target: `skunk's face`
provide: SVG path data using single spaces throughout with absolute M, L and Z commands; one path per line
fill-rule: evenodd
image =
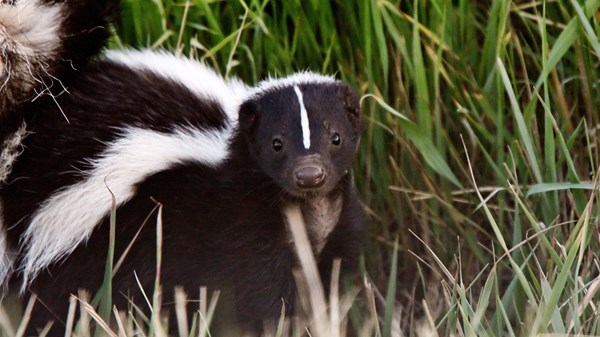
M 303 198 L 313 195 L 328 194 L 349 171 L 359 142 L 360 114 L 358 98 L 355 92 L 346 84 L 332 81 L 331 83 L 307 83 L 271 89 L 262 94 L 247 101 L 241 107 L 239 119 L 240 128 L 247 138 L 251 155 L 260 168 L 290 195 Z

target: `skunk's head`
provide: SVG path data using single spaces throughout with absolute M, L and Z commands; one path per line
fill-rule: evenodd
M 313 195 L 323 195 L 333 190 L 343 177 L 348 174 L 358 146 L 360 130 L 360 113 L 358 96 L 349 85 L 324 76 L 308 73 L 299 73 L 286 78 L 277 80 L 268 80 L 259 84 L 252 94 L 241 106 L 239 117 L 240 130 L 246 138 L 250 153 L 254 160 L 267 175 L 290 195 L 303 198 Z

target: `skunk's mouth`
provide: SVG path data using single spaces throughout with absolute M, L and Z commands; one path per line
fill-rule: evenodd
M 291 198 L 299 201 L 301 200 L 305 200 L 310 199 L 316 197 L 327 195 L 332 190 L 322 190 L 318 189 L 310 190 L 302 190 L 291 188 L 286 188 L 285 191 Z

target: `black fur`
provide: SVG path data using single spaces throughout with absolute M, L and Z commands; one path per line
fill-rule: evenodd
M 348 174 L 358 139 L 358 110 L 354 94 L 345 84 L 303 85 L 308 110 L 312 120 L 314 149 L 308 152 L 292 141 L 298 137 L 299 114 L 293 100 L 284 106 L 290 87 L 244 103 L 238 132 L 231 141 L 231 158 L 215 169 L 192 163 L 183 164 L 154 175 L 140 184 L 135 197 L 117 211 L 117 237 L 116 256 L 120 257 L 137 232 L 143 228 L 113 280 L 114 301 L 121 308 L 127 307 L 126 295 L 131 296 L 144 309 L 144 302 L 134 276 L 135 271 L 146 292 L 151 294 L 155 275 L 156 212 L 142 228 L 144 221 L 159 201 L 163 208 L 163 243 L 161 276 L 165 304 L 173 303 L 173 287 L 183 285 L 190 298 L 197 298 L 200 285 L 223 290 L 225 298 L 233 298 L 238 322 L 244 329 L 259 330 L 263 320 L 278 318 L 284 303 L 288 314 L 294 312 L 296 291 L 292 269 L 298 267 L 281 210 L 282 205 L 295 202 L 303 205 L 320 194 L 343 197 L 341 216 L 320 255 L 319 266 L 324 285 L 328 286 L 333 258 L 342 257 L 345 274 L 355 269 L 362 249 L 364 233 L 364 215 L 351 185 Z M 77 174 L 65 173 L 69 166 L 98 152 L 102 147 L 102 141 L 111 141 L 110 126 L 120 123 L 141 123 L 149 128 L 171 127 L 179 123 L 173 115 L 162 116 L 163 126 L 152 126 L 152 110 L 139 116 L 139 108 L 127 110 L 127 101 L 142 101 L 153 97 L 158 117 L 167 110 L 160 102 L 172 102 L 183 97 L 181 88 L 162 88 L 160 96 L 155 96 L 151 87 L 137 85 L 138 90 L 127 92 L 128 98 L 99 106 L 91 101 L 104 97 L 102 88 L 118 88 L 125 79 L 141 84 L 139 76 L 115 77 L 103 84 L 96 72 L 111 73 L 106 65 L 90 67 L 82 82 L 95 80 L 96 91 L 75 91 L 60 102 L 65 106 L 78 106 L 71 110 L 73 122 L 60 137 L 51 137 L 53 113 L 44 112 L 36 122 L 35 135 L 26 139 L 27 147 L 38 151 L 25 152 L 14 173 L 35 178 L 19 179 L 2 191 L 6 209 L 7 220 L 13 221 L 26 216 L 57 187 L 67 186 L 78 179 Z M 63 262 L 57 263 L 36 278 L 30 289 L 39 296 L 43 306 L 36 306 L 31 327 L 40 327 L 49 319 L 55 319 L 57 328 L 66 315 L 68 296 L 80 287 L 95 292 L 101 284 L 107 249 L 109 223 L 106 218 L 86 244 L 81 246 Z M 329 183 L 323 189 L 304 193 L 295 193 L 286 174 L 303 155 L 315 153 L 327 158 Z M 218 107 L 200 101 L 189 103 L 198 110 L 185 114 L 201 127 L 211 125 L 209 116 L 222 114 Z M 271 133 L 279 133 L 284 128 L 289 148 L 284 156 L 273 158 L 270 145 Z M 340 148 L 331 148 L 329 135 L 333 129 L 342 134 L 343 143 Z M 9 232 L 15 243 L 27 222 L 23 221 Z M 117 118 L 110 114 L 117 106 L 121 112 Z M 96 106 L 93 114 L 85 106 Z M 179 113 L 187 111 L 181 105 Z M 330 125 L 328 130 L 318 125 Z M 49 167 L 48 173 L 39 172 Z
M 136 127 L 153 130 L 162 133 L 168 133 L 179 127 L 190 125 L 205 129 L 223 130 L 227 124 L 224 113 L 216 103 L 206 100 L 202 100 L 178 83 L 161 78 L 149 72 L 136 71 L 110 61 L 99 61 L 87 66 L 72 80 L 70 93 L 54 98 L 47 96 L 23 106 L 21 113 L 30 117 L 28 130 L 31 134 L 22 143 L 26 150 L 14 165 L 13 170 L 1 192 L 4 199 L 4 219 L 7 224 L 18 224 L 10 228 L 9 235 L 10 242 L 16 245 L 24 232 L 27 220 L 42 202 L 60 189 L 80 181 L 89 169 L 88 159 L 97 157 L 120 135 L 118 130 L 125 127 Z M 68 124 L 58 109 L 59 105 L 69 118 Z
M 350 169 L 359 142 L 360 113 L 357 95 L 349 86 L 340 82 L 299 82 L 310 121 L 311 147 L 307 151 L 302 144 L 299 101 L 292 86 L 276 86 L 249 96 L 239 109 L 239 124 L 230 140 L 227 160 L 214 167 L 186 161 L 152 175 L 135 186 L 135 196 L 117 209 L 115 257 L 119 260 L 130 243 L 134 242 L 113 279 L 113 301 L 121 309 L 129 307 L 128 297 L 143 309 L 146 305 L 134 276 L 138 277 L 145 292 L 151 295 L 156 273 L 156 205 L 161 204 L 163 229 L 161 277 L 164 307 L 169 309 L 173 301 L 173 287 L 183 285 L 190 299 L 197 299 L 200 285 L 223 290 L 225 299 L 236 309 L 232 311 L 243 330 L 259 331 L 264 320 L 277 319 L 284 304 L 288 315 L 295 313 L 297 292 L 292 269 L 299 267 L 282 210 L 288 204 L 298 204 L 306 215 L 316 199 L 341 200 L 339 217 L 322 250 L 316 251 L 322 280 L 327 288 L 334 258 L 341 257 L 345 274 L 356 270 L 364 239 L 364 214 L 350 180 Z M 23 142 L 24 151 L 18 159 L 5 185 L 0 187 L 0 200 L 10 245 L 18 253 L 15 257 L 18 266 L 26 252 L 21 240 L 34 212 L 53 194 L 85 179 L 90 159 L 96 158 L 121 136 L 118 130 L 124 127 L 136 127 L 167 135 L 179 127 L 186 126 L 222 133 L 230 124 L 220 103 L 196 95 L 181 84 L 146 71 L 132 69 L 109 60 L 84 62 L 98 51 L 106 37 L 103 32 L 89 41 L 74 38 L 66 41 L 57 65 L 67 59 L 78 60 L 77 71 L 59 70 L 70 91 L 54 97 L 44 96 L 32 102 L 14 102 L 7 117 L 24 116 L 30 133 Z M 70 295 L 81 287 L 95 293 L 101 285 L 108 248 L 109 221 L 107 216 L 96 228 L 89 240 L 62 261 L 56 262 L 32 281 L 26 295 L 37 293 L 42 305 L 36 305 L 29 327 L 30 334 L 50 320 L 56 320 L 50 335 L 62 335 Z M 74 31 L 81 31 L 83 13 L 102 24 L 106 11 L 88 12 L 96 1 L 66 1 L 70 15 L 67 24 Z M 323 182 L 307 188 L 298 181 L 298 168 L 309 164 L 322 171 Z M 15 272 L 12 282 L 19 284 L 23 275 Z M 274 138 L 283 144 L 277 151 L 273 146 Z M 59 107 L 68 115 L 69 123 L 65 121 Z

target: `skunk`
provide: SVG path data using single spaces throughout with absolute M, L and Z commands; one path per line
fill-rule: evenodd
M 297 292 L 293 270 L 299 266 L 283 210 L 294 205 L 301 209 L 324 285 L 328 286 L 333 260 L 340 257 L 345 273 L 356 270 L 365 235 L 364 213 L 352 185 L 350 171 L 360 138 L 360 113 L 358 97 L 350 86 L 327 76 L 303 71 L 280 79 L 268 79 L 251 88 L 237 79 L 225 79 L 203 64 L 156 51 L 112 51 L 104 58 L 81 63 L 77 71 L 69 72 L 65 94 L 45 95 L 24 103 L 8 99 L 3 103 L 11 106 L 9 113 L 26 117 L 16 156 L 0 190 L 0 218 L 4 276 L 21 288 L 25 297 L 35 293 L 41 303 L 35 307 L 29 327 L 32 333 L 54 319 L 52 335 L 62 335 L 70 296 L 82 288 L 96 293 L 102 284 L 109 241 L 111 209 L 116 207 L 115 273 L 112 280 L 113 304 L 124 310 L 132 303 L 146 309 L 144 294 L 152 294 L 157 273 L 157 221 L 161 223 L 161 281 L 165 308 L 172 304 L 174 287 L 183 286 L 190 299 L 199 299 L 199 286 L 222 290 L 222 297 L 231 299 L 232 310 L 242 330 L 259 332 L 263 321 L 278 318 L 284 307 L 287 314 L 295 313 Z M 86 6 L 87 0 L 59 3 L 59 13 Z

